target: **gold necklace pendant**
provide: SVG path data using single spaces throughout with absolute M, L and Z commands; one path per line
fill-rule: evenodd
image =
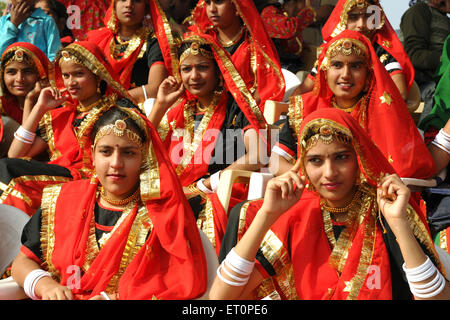
M 322 208 L 329 212 L 329 213 L 333 213 L 338 214 L 348 212 L 349 210 L 353 205 L 360 197 L 361 191 L 359 190 L 357 191 L 356 191 L 350 203 L 348 204 L 344 207 L 339 208 L 331 207 L 327 206 L 323 200 L 321 202 Z
M 236 44 L 241 38 L 243 34 L 244 29 L 243 25 L 240 30 L 234 38 L 228 41 L 224 41 L 218 36 L 219 41 L 222 45 L 223 47 L 227 48 L 232 46 Z
M 99 99 L 93 103 L 87 106 L 83 106 L 79 104 L 77 107 L 77 111 L 81 113 L 83 113 L 87 112 L 91 110 L 95 107 L 99 105 L 103 101 L 101 98 Z
M 100 195 L 102 199 L 103 199 L 108 203 L 114 206 L 124 206 L 128 204 L 137 200 L 140 196 L 140 188 L 138 188 L 128 197 L 124 199 L 118 200 L 112 199 L 106 195 L 106 193 L 103 187 L 101 187 Z

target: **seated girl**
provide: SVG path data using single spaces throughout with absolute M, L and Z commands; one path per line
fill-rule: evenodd
M 431 238 L 426 222 L 415 203 L 410 200 L 410 191 L 401 181 L 382 153 L 378 149 L 364 130 L 353 117 L 339 109 L 327 109 L 314 112 L 304 119 L 299 132 L 299 159 L 294 167 L 284 174 L 271 180 L 267 186 L 263 205 L 258 212 L 242 210 L 239 216 L 242 236 L 220 266 L 210 294 L 211 299 L 246 299 L 270 295 L 274 298 L 293 299 L 335 299 L 342 300 L 365 299 L 450 299 L 450 286 Z
M 80 42 L 69 45 L 60 52 L 56 64 L 56 80 L 59 88 L 65 87 L 66 92 L 62 93 L 54 87 L 48 87 L 41 90 L 38 101 L 17 131 L 8 154 L 9 158 L 0 160 L 0 179 L 2 187 L 1 203 L 15 206 L 29 214 L 33 214 L 39 205 L 42 189 L 45 185 L 66 181 L 70 179 L 78 179 L 90 176 L 91 165 L 89 159 L 83 159 L 83 154 L 79 142 L 78 132 L 84 125 L 91 112 L 109 104 L 118 97 L 127 97 L 127 93 L 113 77 L 110 68 L 104 59 L 101 50 L 93 44 L 86 42 Z M 50 161 L 46 163 L 29 159 L 45 151 L 49 152 Z M 15 159 L 24 157 L 28 159 Z
M 168 35 L 163 31 L 168 26 L 168 22 L 163 20 L 164 11 L 157 5 L 155 0 L 148 1 L 140 0 L 113 0 L 104 18 L 105 27 L 88 32 L 87 40 L 95 43 L 103 50 L 104 54 L 115 73 L 119 76 L 121 84 L 126 88 L 135 103 L 142 103 L 147 98 L 155 98 L 160 84 L 168 75 L 170 70 L 170 60 L 165 66 L 165 59 L 170 56 L 171 52 Z
M 40 89 L 49 85 L 49 72 L 52 67 L 51 63 L 43 52 L 37 47 L 30 43 L 22 42 L 11 44 L 2 54 L 0 71 L 1 83 L 0 111 L 2 118 L 0 123 L 1 129 L 0 158 L 6 157 L 8 151 L 14 137 L 14 133 L 23 121 L 29 114 L 37 99 Z
M 241 87 L 242 80 L 224 50 L 209 36 L 188 35 L 179 48 L 181 83 L 177 82 L 174 77 L 170 77 L 163 82 L 159 90 L 156 102 L 149 118 L 158 129 L 186 194 L 189 198 L 195 212 L 201 221 L 208 220 L 208 209 L 225 220 L 224 225 L 226 225 L 226 215 L 215 194 L 221 171 L 227 169 L 237 169 L 255 171 L 263 166 L 265 149 L 263 132 L 259 129 L 265 129 L 265 122 L 262 114 L 252 96 L 245 86 Z M 223 231 L 216 230 L 217 238 L 215 242 L 218 246 Z
M 206 265 L 200 236 L 190 208 L 156 131 L 148 121 L 138 110 L 111 105 L 95 111 L 80 133 L 83 150 L 91 150 L 95 174 L 92 178 L 70 182 L 45 188 L 40 208 L 25 227 L 23 234 L 23 246 L 12 267 L 13 278 L 25 289 L 25 293 L 32 299 L 57 300 L 80 299 L 194 299 L 206 290 Z M 84 156 L 90 157 L 90 152 Z
M 292 97 L 290 103 L 288 116 L 280 133 L 280 141 L 274 151 L 274 156 L 271 162 L 280 168 L 273 168 L 274 173 L 281 173 L 287 170 L 297 158 L 297 139 L 303 118 L 313 111 L 322 108 L 339 108 L 351 114 L 365 130 L 392 166 L 401 177 L 410 177 L 422 179 L 427 179 L 435 175 L 435 168 L 433 160 L 409 113 L 405 103 L 392 80 L 379 60 L 369 40 L 359 32 L 345 30 L 326 44 L 323 49 L 318 61 L 318 72 L 314 90 L 304 95 Z M 290 164 L 285 160 L 291 160 Z
M 409 91 L 414 81 L 414 68 L 395 31 L 389 22 L 378 0 L 339 0 L 330 16 L 322 29 L 322 35 L 325 42 L 327 42 L 345 30 L 352 30 L 360 32 L 370 39 L 379 59 L 391 77 L 404 100 L 408 97 Z M 293 95 L 302 94 L 311 91 L 314 86 L 314 78 L 318 71 L 317 66 L 298 88 Z
M 216 39 L 231 56 L 232 62 L 242 77 L 248 89 L 254 96 L 261 110 L 263 110 L 265 101 L 269 100 L 282 101 L 286 87 L 282 73 L 280 61 L 274 45 L 267 32 L 253 1 L 243 0 L 200 0 L 193 12 L 193 24 L 191 28 L 194 32 L 202 34 L 206 33 Z

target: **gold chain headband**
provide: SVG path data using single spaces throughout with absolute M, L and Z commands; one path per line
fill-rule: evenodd
M 337 142 L 345 144 L 351 144 L 351 137 L 344 134 L 340 131 L 326 124 L 323 125 L 309 128 L 309 131 L 317 132 L 317 133 L 308 138 L 304 138 L 301 142 L 306 154 L 312 147 L 316 145 L 319 140 L 326 144 L 330 144 L 333 142 Z
M 131 141 L 135 143 L 142 149 L 143 145 L 143 142 L 140 136 L 132 130 L 128 129 L 125 120 L 120 119 L 116 120 L 114 124 L 110 124 L 103 127 L 99 130 L 95 137 L 94 144 L 93 143 L 94 149 L 98 141 L 105 136 L 112 133 L 118 137 L 126 137 Z
M 61 52 L 61 57 L 59 60 L 59 64 L 60 66 L 63 61 L 66 62 L 72 62 L 79 65 L 84 66 L 86 65 L 75 55 L 70 53 L 69 51 L 64 50 L 62 51 Z
M 338 40 L 331 44 L 327 51 L 324 59 L 321 66 L 321 70 L 327 70 L 330 66 L 330 60 L 340 54 L 347 56 L 351 56 L 349 55 L 354 54 L 363 57 L 367 60 L 367 49 L 364 44 L 360 41 L 355 39 L 347 38 Z
M 196 56 L 197 55 L 201 55 L 209 59 L 214 59 L 214 57 L 213 53 L 200 47 L 200 43 L 198 42 L 192 42 L 190 47 L 185 50 L 181 55 L 179 60 L 181 64 L 187 57 L 188 56 L 192 55 Z

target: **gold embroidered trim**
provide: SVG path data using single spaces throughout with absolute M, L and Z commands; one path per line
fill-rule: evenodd
M 215 95 L 209 106 L 206 110 L 200 123 L 194 132 L 194 124 L 195 104 L 189 103 L 185 105 L 184 112 L 184 118 L 185 126 L 184 131 L 182 128 L 183 136 L 183 157 L 178 165 L 177 164 L 176 171 L 177 175 L 179 175 L 184 171 L 191 161 L 195 153 L 203 139 L 204 134 L 214 113 L 218 106 L 218 102 L 220 99 L 221 95 Z
M 10 196 L 15 197 L 25 202 L 29 207 L 33 207 L 33 202 L 31 198 L 19 191 L 15 189 L 16 185 L 20 185 L 22 183 L 31 181 L 42 182 L 51 182 L 59 184 L 73 180 L 67 177 L 54 176 L 44 175 L 39 175 L 37 176 L 22 176 L 12 179 L 7 186 L 2 183 L 0 188 L 4 191 L 3 192 L 0 198 L 0 203 L 4 202 L 6 198 Z
M 128 42 L 127 48 L 125 50 L 123 57 L 125 59 L 132 55 L 139 47 L 143 41 L 144 42 L 143 49 L 146 48 L 147 40 L 151 32 L 150 28 L 143 27 L 136 31 Z M 111 57 L 116 60 L 120 60 L 122 57 L 119 56 L 116 49 L 117 47 L 115 37 L 113 37 L 110 43 L 110 47 Z M 140 56 L 142 54 L 142 50 L 139 53 Z M 121 47 L 121 44 L 117 45 Z
M 216 247 L 215 239 L 214 220 L 212 203 L 209 197 L 203 196 L 202 197 L 206 202 L 203 209 L 199 214 L 198 218 L 197 219 L 197 224 L 198 228 L 204 232 L 212 244 L 215 249 Z
M 303 101 L 301 95 L 297 95 L 299 96 L 294 96 L 290 98 L 288 109 L 289 125 L 293 134 L 295 141 L 298 141 L 298 136 L 300 133 L 300 129 L 303 119 Z
M 44 188 L 41 205 L 42 214 L 41 227 L 41 247 L 44 264 L 49 272 L 52 273 L 53 278 L 59 282 L 61 278 L 59 271 L 55 267 L 52 262 L 52 258 L 53 252 L 55 245 L 54 222 L 55 216 L 55 210 L 57 199 L 61 190 L 62 185 L 55 185 Z
M 448 247 L 446 229 L 439 231 L 440 243 L 440 248 L 444 250 L 446 252 L 448 252 Z
M 276 273 L 272 278 L 278 285 L 284 296 L 289 300 L 294 300 L 298 299 L 295 287 L 295 282 L 293 269 L 288 250 L 283 245 L 283 244 L 273 232 L 270 229 L 266 234 L 261 244 L 260 249 L 264 256 L 274 269 Z

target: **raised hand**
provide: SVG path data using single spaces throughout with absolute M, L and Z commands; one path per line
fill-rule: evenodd
M 52 87 L 47 87 L 43 89 L 40 92 L 38 100 L 36 104 L 44 113 L 53 109 L 59 106 L 68 99 L 67 98 L 67 97 L 62 95 L 60 91 L 56 88 Z
M 21 1 L 19 2 L 14 3 L 16 4 L 12 4 L 10 14 L 11 14 L 10 19 L 11 23 L 12 23 L 17 27 L 31 15 L 34 9 L 27 1 Z
M 410 195 L 410 190 L 401 180 L 396 174 L 390 175 L 384 178 L 379 185 L 377 191 L 377 199 L 378 205 L 388 223 L 392 227 L 399 223 L 404 223 L 407 219 L 407 208 Z
M 161 106 L 167 109 L 171 106 L 180 98 L 184 91 L 184 87 L 183 84 L 178 82 L 173 76 L 170 76 L 164 80 L 161 84 L 158 90 L 157 97 L 157 103 Z
M 301 198 L 305 185 L 305 178 L 299 174 L 301 160 L 299 158 L 295 164 L 291 169 L 280 176 L 274 178 L 269 181 L 265 193 L 263 206 L 261 208 L 266 214 L 273 215 L 274 219 L 276 219 L 293 206 Z

